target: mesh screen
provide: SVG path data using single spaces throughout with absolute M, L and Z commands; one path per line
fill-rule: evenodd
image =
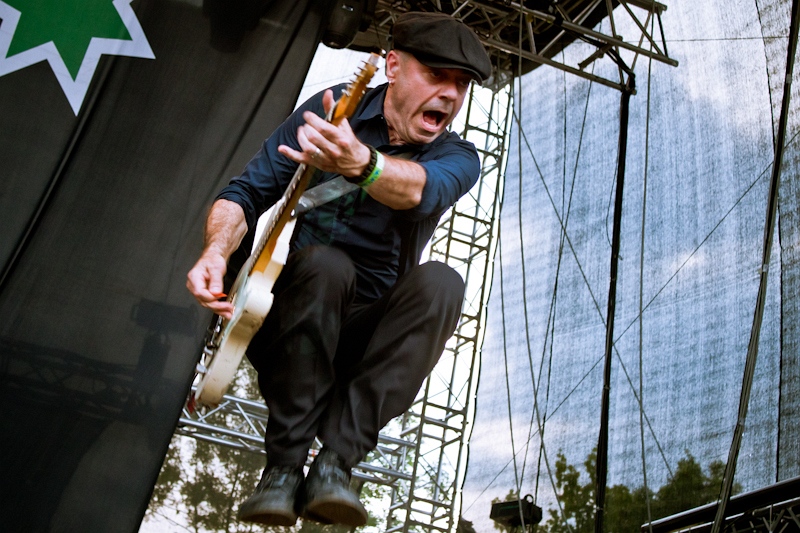
M 654 519 L 709 502 L 719 494 L 720 464 L 726 461 L 733 434 L 757 294 L 773 145 L 781 104 L 791 1 L 672 2 L 662 17 L 670 56 L 681 62 L 677 69 L 639 57 L 635 64 L 638 92 L 632 97 L 623 212 L 611 388 L 607 516 L 622 531 L 635 531 L 647 518 L 644 486 L 652 493 L 650 514 Z M 511 493 L 530 494 L 544 510 L 548 531 L 593 531 L 594 450 L 598 440 L 620 100 L 620 93 L 553 69 L 541 68 L 523 77 L 515 107 L 518 121 L 511 132 L 498 253 L 496 258 L 462 513 L 481 532 L 495 528 L 488 515 L 493 500 L 503 500 Z M 735 480 L 740 491 L 754 490 L 800 474 L 797 328 L 798 94 L 794 94 L 782 176 L 779 226 L 774 243 L 758 362 Z M 591 46 L 577 43 L 564 52 L 581 60 L 593 54 Z M 586 68 L 613 78 L 616 67 L 605 61 Z M 616 31 L 628 36 L 621 16 Z M 800 92 L 795 69 L 793 92 Z M 611 34 L 607 19 L 602 30 Z

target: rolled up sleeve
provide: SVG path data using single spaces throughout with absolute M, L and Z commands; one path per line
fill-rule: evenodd
M 430 217 L 438 217 L 474 186 L 480 176 L 480 162 L 475 147 L 469 142 L 460 139 L 440 144 L 429 151 L 418 162 L 425 170 L 427 179 L 424 187 L 420 204 L 413 208 L 402 212 L 404 216 L 411 220 L 417 221 Z

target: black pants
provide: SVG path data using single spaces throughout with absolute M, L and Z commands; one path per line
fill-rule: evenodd
M 275 285 L 273 307 L 248 349 L 248 357 L 259 373 L 259 386 L 270 410 L 265 443 L 269 465 L 303 465 L 316 435 L 352 467 L 376 446 L 378 434 L 386 423 L 410 407 L 422 383 L 438 360 L 457 323 L 464 294 L 464 282 L 453 269 L 441 263 L 429 262 L 412 269 L 378 300 L 367 304 L 354 302 L 356 278 L 352 261 L 343 251 L 331 247 L 311 246 L 291 255 Z

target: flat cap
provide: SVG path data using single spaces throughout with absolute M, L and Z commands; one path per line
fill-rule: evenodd
M 479 82 L 483 82 L 490 77 L 492 69 L 489 57 L 478 37 L 471 29 L 462 22 L 444 13 L 432 12 L 408 12 L 398 17 L 392 29 L 392 44 L 393 48 L 411 53 L 419 61 L 425 65 L 436 68 L 458 68 L 468 72 Z

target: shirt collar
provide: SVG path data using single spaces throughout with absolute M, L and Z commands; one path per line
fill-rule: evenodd
M 366 121 L 374 118 L 383 116 L 383 108 L 386 92 L 388 87 L 388 83 L 384 83 L 370 91 L 364 97 L 364 105 L 361 110 L 356 116 L 359 121 Z

